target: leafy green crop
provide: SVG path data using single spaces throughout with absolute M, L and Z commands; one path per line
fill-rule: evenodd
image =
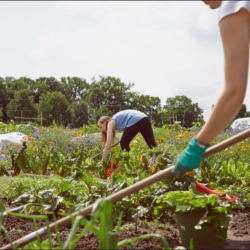
M 157 201 L 157 205 L 154 209 L 155 215 L 160 216 L 164 214 L 166 210 L 176 212 L 183 212 L 183 213 L 195 210 L 203 210 L 206 212 L 200 222 L 196 225 L 195 229 L 200 229 L 204 226 L 208 226 L 209 230 L 215 232 L 216 236 L 226 238 L 227 236 L 223 232 L 222 228 L 227 228 L 229 220 L 225 220 L 219 216 L 222 214 L 229 218 L 231 215 L 233 207 L 233 202 L 225 202 L 221 201 L 219 197 L 214 195 L 207 196 L 202 194 L 196 190 L 196 185 L 192 182 L 192 187 L 187 191 L 176 191 L 170 192 L 165 195 L 160 196 Z
M 235 164 L 233 159 L 232 158 L 227 161 L 217 160 L 214 165 L 211 169 L 211 179 L 215 179 L 218 184 L 219 185 L 223 185 L 225 184 L 230 185 L 236 183 L 239 185 L 244 186 L 248 183 L 250 182 L 250 164 L 248 163 L 243 164 L 240 160 Z

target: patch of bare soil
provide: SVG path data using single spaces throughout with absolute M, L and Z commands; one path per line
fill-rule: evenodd
M 166 215 L 158 221 L 152 222 L 144 220 L 140 220 L 137 226 L 137 230 L 136 230 L 134 221 L 125 221 L 122 223 L 122 227 L 119 233 L 119 241 L 126 239 L 131 239 L 141 235 L 152 233 L 162 234 L 172 249 L 178 246 L 183 246 L 179 234 L 176 221 L 171 216 Z M 238 213 L 238 210 L 233 211 L 233 218 L 231 218 L 228 231 L 228 237 L 224 246 L 216 249 L 250 249 L 250 209 L 247 209 Z M 7 215 L 4 219 L 3 225 L 8 232 L 13 242 L 14 241 L 34 231 L 34 225 L 32 220 L 19 218 Z M 98 238 L 93 233 L 89 231 L 83 237 L 75 246 L 75 249 L 99 249 Z M 136 242 L 135 244 L 138 249 L 162 249 L 163 247 L 160 239 L 156 238 L 151 238 L 149 239 L 144 239 Z M 60 230 L 60 236 L 63 243 L 67 238 L 71 229 L 70 225 Z M 9 243 L 6 237 L 2 235 L 0 242 L 0 247 L 1 247 Z M 46 222 L 37 220 L 37 224 L 38 228 L 44 227 Z M 5 200 L 3 200 L 6 208 L 11 206 L 11 204 Z M 56 242 L 56 234 L 52 232 L 52 237 Z M 126 245 L 121 249 L 130 249 L 130 245 Z M 82 232 L 82 227 L 78 229 L 78 233 Z M 52 224 L 53 220 L 51 217 L 50 221 Z

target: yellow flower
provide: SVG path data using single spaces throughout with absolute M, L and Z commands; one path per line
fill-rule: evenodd
M 36 147 L 35 145 L 34 150 L 37 149 L 37 145 Z
M 165 133 L 168 134 L 169 134 L 169 132 Z
M 137 143 L 136 139 L 135 141 L 134 139 L 133 143 Z
M 50 142 L 51 147 L 52 146 L 55 146 L 54 142 Z
M 229 149 L 227 148 L 223 151 L 227 151 Z
M 20 146 L 21 145 L 17 144 L 17 148 L 20 148 Z

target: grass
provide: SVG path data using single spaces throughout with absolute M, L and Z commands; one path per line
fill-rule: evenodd
M 0 179 L 0 197 L 6 196 L 3 194 L 3 191 L 8 184 L 10 184 L 10 182 L 13 177 L 3 176 L 1 176 Z

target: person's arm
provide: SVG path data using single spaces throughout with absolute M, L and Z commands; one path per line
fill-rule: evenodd
M 225 84 L 224 89 L 213 109 L 209 119 L 196 137 L 199 142 L 206 144 L 210 144 L 221 131 L 235 118 L 241 107 L 244 100 L 246 90 L 248 75 L 249 45 L 249 12 L 245 9 L 241 9 L 239 12 L 225 17 L 220 21 L 220 30 L 224 52 L 224 64 Z
M 249 12 L 245 9 L 241 9 L 239 12 L 225 17 L 220 21 L 220 30 L 223 44 L 225 65 L 224 67 L 225 75 L 225 86 L 222 93 L 214 107 L 212 113 L 207 122 L 196 137 L 191 140 L 188 146 L 179 157 L 172 172 L 177 177 L 181 177 L 187 172 L 199 167 L 201 161 L 206 150 L 214 139 L 233 119 L 239 111 L 243 102 L 246 90 L 248 74 L 249 46 Z
M 113 132 L 115 131 L 116 125 L 115 121 L 113 120 L 112 120 L 108 123 L 107 134 L 107 142 L 104 149 L 102 158 L 102 162 L 104 162 L 105 159 L 108 155 L 111 149 L 113 137 Z

